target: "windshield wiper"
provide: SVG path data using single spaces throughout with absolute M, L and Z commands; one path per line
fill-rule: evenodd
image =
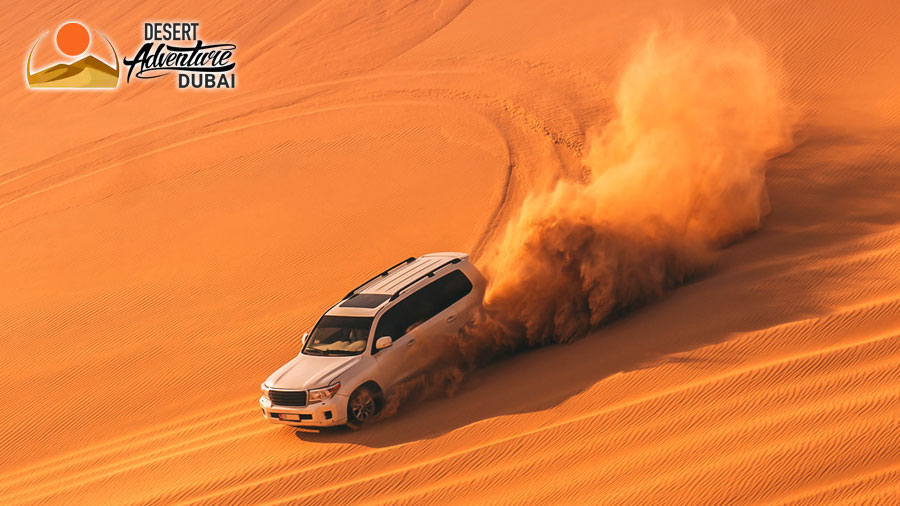
M 358 353 L 342 350 L 324 350 L 324 354 L 329 355 L 344 356 L 348 356 L 355 355 Z
M 303 352 L 310 355 L 323 356 L 349 356 L 356 355 L 359 354 L 355 352 L 351 352 L 344 350 L 323 350 L 315 348 L 308 348 Z

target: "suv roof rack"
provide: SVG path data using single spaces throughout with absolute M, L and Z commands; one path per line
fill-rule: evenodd
M 410 257 L 390 267 L 381 273 L 369 279 L 349 292 L 342 300 L 345 300 L 355 295 L 358 290 L 375 280 L 381 277 L 385 277 L 394 269 L 400 266 L 411 262 L 415 260 L 415 257 Z
M 458 263 L 462 260 L 459 258 L 455 258 L 441 264 L 428 272 L 408 283 L 396 291 L 388 300 L 392 301 L 399 297 L 400 294 L 405 290 L 425 278 L 434 276 L 435 272 L 449 265 Z

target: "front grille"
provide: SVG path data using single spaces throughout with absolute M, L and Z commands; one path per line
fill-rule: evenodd
M 269 390 L 269 397 L 273 405 L 282 406 L 306 406 L 307 402 L 307 392 L 304 390 L 299 391 L 281 390 Z

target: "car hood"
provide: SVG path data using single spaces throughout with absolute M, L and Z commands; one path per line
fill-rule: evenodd
M 331 383 L 342 373 L 349 369 L 363 358 L 359 355 L 353 356 L 313 356 L 300 354 L 269 376 L 265 383 L 269 388 L 293 390 L 300 390 L 327 386 Z

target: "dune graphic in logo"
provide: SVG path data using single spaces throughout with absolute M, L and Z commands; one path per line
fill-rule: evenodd
M 26 64 L 26 72 L 28 85 L 33 88 L 114 88 L 118 85 L 119 71 L 118 58 L 114 47 L 104 35 L 96 32 L 103 40 L 91 36 L 91 32 L 83 25 L 77 22 L 66 22 L 57 30 L 55 38 L 56 49 L 71 60 L 82 55 L 92 47 L 92 39 L 96 39 L 102 49 L 102 40 L 111 48 L 115 68 L 90 54 L 75 61 L 59 63 L 32 73 L 31 62 L 36 48 L 46 34 L 41 35 L 29 52 Z

